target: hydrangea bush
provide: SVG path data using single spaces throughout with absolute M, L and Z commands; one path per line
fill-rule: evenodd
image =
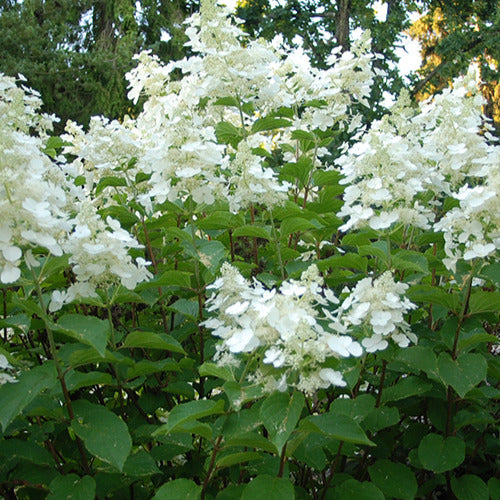
M 348 52 L 331 54 L 326 71 L 312 67 L 303 47 L 288 48 L 278 36 L 271 42 L 249 39 L 229 10 L 208 1 L 186 23 L 190 57 L 163 65 L 152 53 L 139 53 L 137 67 L 128 75 L 131 100 L 143 100 L 143 112 L 118 122 L 95 116 L 87 130 L 72 122 L 61 137 L 50 136 L 55 117 L 42 115 L 40 96 L 13 78 L 0 75 L 0 278 L 3 302 L 0 351 L 0 495 L 6 498 L 226 499 L 259 497 L 333 499 L 372 498 L 500 498 L 498 404 L 500 385 L 499 335 L 500 149 L 481 111 L 482 102 L 474 69 L 436 97 L 416 105 L 403 93 L 381 120 L 367 123 L 363 115 L 374 79 L 380 76 L 367 33 Z

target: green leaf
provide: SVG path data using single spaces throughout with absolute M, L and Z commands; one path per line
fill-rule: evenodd
M 410 271 L 425 274 L 429 274 L 428 263 L 426 257 L 422 254 L 414 251 L 404 250 L 406 251 L 401 251 L 396 254 L 392 256 L 391 262 L 393 268 L 405 271 Z
M 85 476 L 81 478 L 75 474 L 69 474 L 64 476 L 58 476 L 50 482 L 49 488 L 50 492 L 46 499 L 47 500 L 92 500 L 95 498 L 96 488 L 95 480 L 89 476 Z
M 360 426 L 351 417 L 333 412 L 323 414 L 310 416 L 302 420 L 299 427 L 302 430 L 322 433 L 332 437 L 338 440 L 356 444 L 369 445 L 375 445 L 368 438 Z
M 488 487 L 480 477 L 471 474 L 467 474 L 457 478 L 452 478 L 451 483 L 452 490 L 458 500 L 489 500 L 490 496 Z M 494 497 L 491 498 L 495 500 Z
M 289 120 L 282 118 L 266 117 L 257 120 L 252 127 L 252 131 L 253 133 L 281 128 L 288 127 L 293 123 Z
M 437 373 L 437 358 L 431 347 L 419 346 L 411 346 L 404 349 L 400 349 L 393 360 L 401 361 L 409 367 L 415 370 L 421 370 L 425 373 Z
M 176 479 L 161 486 L 156 493 L 152 500 L 197 500 L 201 498 L 201 493 L 202 487 L 198 485 L 192 480 L 181 478 L 183 479 Z
M 429 285 L 415 285 L 408 288 L 407 295 L 410 300 L 414 302 L 418 302 L 436 304 L 444 307 L 451 311 L 455 312 L 459 309 L 460 303 L 460 297 L 456 294 L 447 293 L 445 290 Z
M 47 450 L 34 442 L 13 438 L 0 441 L 0 456 L 7 458 L 14 457 L 36 464 L 41 465 L 54 466 L 53 458 Z
M 191 288 L 191 273 L 187 272 L 180 271 L 174 270 L 170 270 L 163 273 L 158 279 L 154 281 L 155 286 L 174 286 L 186 288 Z
M 315 142 L 315 137 L 312 133 L 301 130 L 294 130 L 291 135 L 291 138 L 295 140 L 303 140 Z
M 186 422 L 199 419 L 208 416 L 222 413 L 224 410 L 224 401 L 222 400 L 215 401 L 211 400 L 196 400 L 181 404 L 174 407 L 168 415 L 167 423 L 160 427 L 155 433 L 156 434 L 165 432 L 170 433 L 178 426 Z
M 123 469 L 123 474 L 131 476 L 149 476 L 161 472 L 157 466 L 155 461 L 150 454 L 145 451 L 140 450 L 136 453 L 128 456 L 124 464 Z
M 375 398 L 369 394 L 362 394 L 354 399 L 346 398 L 338 398 L 334 400 L 330 406 L 330 411 L 331 413 L 347 415 L 348 416 L 357 422 L 361 421 L 375 408 Z
M 287 235 L 298 232 L 303 232 L 315 229 L 319 229 L 323 226 L 315 220 L 309 220 L 302 217 L 289 217 L 284 219 L 281 225 L 281 235 Z
M 285 444 L 296 426 L 305 403 L 303 394 L 299 392 L 294 392 L 291 399 L 288 393 L 280 392 L 274 392 L 264 400 L 260 410 L 260 416 L 269 434 L 269 437 L 278 450 L 280 454 Z
M 413 472 L 406 466 L 402 464 L 389 461 L 390 460 L 379 460 L 373 465 L 368 468 L 370 477 L 377 487 L 389 498 L 397 498 L 403 500 L 413 500 L 417 492 L 418 485 Z
M 438 364 L 439 375 L 442 381 L 447 385 L 452 386 L 455 391 L 463 398 L 469 390 L 473 388 L 486 378 L 487 368 L 487 362 L 481 354 L 469 353 L 462 354 L 454 361 L 448 353 L 443 352 L 439 355 Z
M 60 318 L 56 326 L 57 330 L 83 343 L 94 347 L 101 356 L 104 357 L 108 337 L 109 327 L 108 322 L 92 316 L 87 316 L 76 314 L 68 314 Z
M 7 383 L 0 386 L 0 422 L 4 431 L 5 431 L 14 418 L 20 414 L 29 403 L 45 389 L 51 388 L 56 384 L 57 377 L 54 363 L 51 361 L 46 361 L 43 365 L 35 367 L 27 371 L 22 372 L 18 377 L 16 383 Z
M 373 483 L 367 482 L 360 482 L 354 479 L 349 479 L 336 488 L 337 496 L 337 500 L 351 500 L 355 499 L 364 500 L 386 500 L 383 494 Z
M 364 427 L 372 432 L 377 432 L 383 429 L 394 425 L 398 423 L 400 418 L 399 412 L 396 407 L 379 407 L 375 408 L 368 414 L 363 423 L 363 427 Z
M 265 228 L 260 226 L 248 225 L 244 225 L 234 230 L 233 235 L 235 237 L 241 237 L 239 236 L 262 238 L 270 241 L 271 237 L 269 230 Z
M 469 314 L 479 314 L 487 312 L 498 312 L 499 308 L 500 300 L 500 292 L 475 291 L 471 296 L 469 302 Z
M 234 377 L 229 368 L 217 365 L 216 363 L 204 362 L 198 369 L 200 376 L 211 376 L 219 378 L 228 381 L 234 380 Z
M 268 475 L 259 475 L 250 482 L 243 491 L 241 498 L 241 500 L 261 500 L 264 498 L 267 500 L 293 500 L 295 496 L 293 485 L 291 483 L 288 479 L 275 477 Z
M 393 386 L 388 387 L 383 390 L 381 400 L 383 403 L 391 401 L 395 401 L 414 396 L 420 396 L 426 393 L 432 389 L 432 383 L 415 376 L 408 376 L 410 377 L 403 378 Z
M 122 471 L 126 460 L 131 450 L 132 442 L 127 425 L 114 413 L 101 406 L 93 404 L 85 400 L 78 400 L 73 403 L 73 408 L 75 416 L 71 423 L 73 429 L 76 435 L 82 439 L 88 451 L 93 455 Z
M 96 187 L 95 194 L 98 195 L 107 187 L 110 186 L 114 187 L 123 186 L 127 186 L 126 178 L 116 177 L 107 176 L 102 178 L 101 179 Z
M 465 459 L 465 445 L 464 441 L 456 437 L 452 436 L 445 438 L 441 435 L 430 433 L 425 436 L 421 441 L 418 448 L 418 457 L 423 467 L 436 473 L 441 473 L 458 467 Z
M 263 457 L 260 453 L 256 452 L 247 451 L 243 452 L 234 453 L 219 457 L 216 462 L 216 467 L 219 469 L 237 464 L 243 463 L 255 460 L 259 460 Z
M 500 286 L 500 263 L 495 263 L 488 265 L 482 269 L 481 274 L 483 276 L 498 286 Z
M 494 478 L 490 478 L 488 482 L 489 493 L 492 500 L 495 500 L 500 499 L 500 479 Z
M 99 385 L 109 385 L 114 383 L 113 379 L 109 373 L 100 372 L 96 371 L 84 372 L 80 372 L 76 370 L 70 370 L 67 374 L 65 378 L 66 384 L 69 391 L 73 391 L 85 387 Z
M 136 331 L 128 334 L 124 342 L 122 347 L 127 348 L 144 348 L 164 350 L 185 354 L 184 350 L 178 341 L 169 335 L 162 333 Z
M 211 241 L 203 241 L 199 243 L 198 247 L 200 260 L 202 263 L 204 265 L 212 271 L 215 272 L 217 271 L 222 260 L 225 259 L 227 251 L 224 245 L 219 241 L 213 240 Z
M 246 432 L 244 433 L 238 434 L 233 437 L 229 438 L 225 443 L 227 447 L 235 446 L 259 449 L 266 451 L 273 454 L 279 454 L 276 446 L 267 439 L 261 435 L 254 432 Z
M 216 125 L 216 135 L 220 143 L 230 144 L 236 147 L 238 143 L 242 137 L 241 133 L 241 129 L 228 122 L 221 122 Z

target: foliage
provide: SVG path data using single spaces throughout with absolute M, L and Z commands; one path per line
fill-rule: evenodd
M 250 38 L 232 22 L 228 12 L 207 1 L 188 23 L 186 33 L 192 57 L 164 64 L 148 52 L 137 55 L 138 65 L 128 75 L 131 100 L 144 99 L 144 110 L 135 118 L 119 122 L 93 117 L 88 131 L 70 121 L 62 137 L 50 137 L 51 118 L 40 113 L 40 97 L 2 74 L 0 82 L 0 213 L 0 277 L 3 301 L 2 336 L 0 348 L 0 494 L 5 498 L 244 498 L 412 498 L 435 496 L 497 498 L 499 489 L 498 404 L 500 377 L 498 346 L 500 175 L 499 148 L 480 112 L 483 102 L 472 70 L 439 96 L 415 106 L 404 93 L 388 115 L 365 126 L 359 109 L 367 105 L 376 70 L 369 37 L 364 34 L 350 50 L 331 55 L 326 69 L 315 69 L 302 49 Z M 341 137 L 347 142 L 333 156 L 328 148 Z
M 45 112 L 57 114 L 62 120 L 62 128 L 56 127 L 60 133 L 67 120 L 71 118 L 87 126 L 92 115 L 103 114 L 110 118 L 121 118 L 127 113 L 135 112 L 126 96 L 127 81 L 122 76 L 133 67 L 132 55 L 141 50 L 149 48 L 165 59 L 182 57 L 184 40 L 179 26 L 189 12 L 189 6 L 183 2 L 161 2 L 145 0 L 139 3 L 131 0 L 27 0 L 23 2 L 0 2 L 0 51 L 2 55 L 0 70 L 7 74 L 24 74 L 30 85 L 42 93 Z M 170 43 L 166 42 L 163 34 L 173 37 Z
M 487 100 L 485 112 L 494 122 L 498 133 L 500 126 L 500 111 L 498 105 L 499 83 L 499 72 L 498 63 L 500 59 L 499 27 L 499 2 L 490 1 L 468 2 L 438 2 L 430 1 L 425 3 L 428 10 L 410 29 L 411 36 L 419 41 L 422 47 L 423 66 L 418 72 L 421 79 L 414 84 L 414 93 L 418 98 L 423 99 L 445 87 L 458 75 L 463 72 L 473 62 L 479 65 L 482 79 L 482 91 Z

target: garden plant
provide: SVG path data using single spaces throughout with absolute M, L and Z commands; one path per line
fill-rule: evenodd
M 372 84 L 382 75 L 367 32 L 349 50 L 333 52 L 324 70 L 313 67 L 303 47 L 289 48 L 278 35 L 272 42 L 249 39 L 229 10 L 208 0 L 185 24 L 191 56 L 164 65 L 150 51 L 137 55 L 137 66 L 128 75 L 130 100 L 143 103 L 141 112 L 120 122 L 94 116 L 88 129 L 69 121 L 62 136 L 51 135 L 55 117 L 42 114 L 40 97 L 13 77 L 0 75 L 0 338 L 0 495 L 6 499 L 281 499 L 412 499 L 417 498 L 500 499 L 499 397 L 500 393 L 499 321 L 500 295 L 500 148 L 482 111 L 480 77 L 474 68 L 436 96 L 416 105 L 404 92 L 380 120 L 365 120 Z

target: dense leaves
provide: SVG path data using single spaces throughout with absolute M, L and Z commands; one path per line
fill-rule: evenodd
M 301 50 L 249 39 L 223 11 L 207 1 L 186 29 L 192 57 L 165 66 L 150 53 L 139 54 L 137 67 L 129 73 L 131 99 L 145 101 L 144 112 L 121 123 L 94 117 L 87 133 L 73 122 L 59 141 L 48 137 L 52 119 L 39 113 L 40 98 L 7 76 L 0 79 L 0 211 L 1 338 L 0 343 L 0 494 L 5 498 L 145 499 L 382 498 L 495 498 L 499 489 L 498 405 L 500 374 L 498 353 L 499 147 L 486 130 L 473 72 L 454 82 L 453 89 L 416 107 L 404 94 L 386 116 L 365 126 L 358 109 L 369 104 L 375 58 L 366 34 L 346 52 L 328 58 L 328 69 L 315 69 Z

